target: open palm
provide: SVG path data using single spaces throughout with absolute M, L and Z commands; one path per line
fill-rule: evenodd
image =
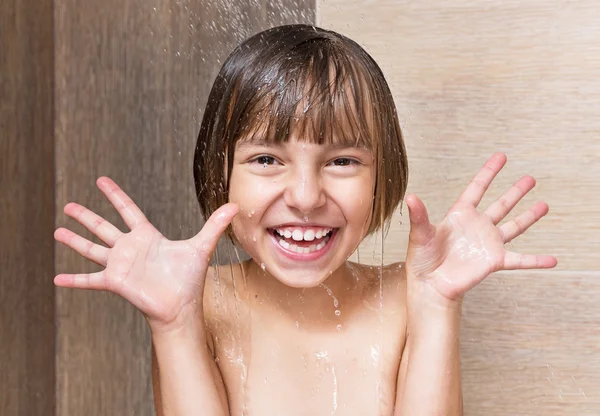
M 535 179 L 526 175 L 518 181 L 500 198 L 493 203 L 483 212 L 478 212 L 477 207 L 490 184 L 506 162 L 506 156 L 500 152 L 490 158 L 470 183 L 439 224 L 434 225 L 429 222 L 427 211 L 423 203 L 414 195 L 407 196 L 411 226 L 407 259 L 407 268 L 412 276 L 420 283 L 426 284 L 442 297 L 451 301 L 458 300 L 469 290 L 495 271 L 518 269 L 550 268 L 558 264 L 554 256 L 529 255 L 507 251 L 504 245 L 523 233 L 548 212 L 548 205 L 543 202 L 538 202 L 525 212 L 500 226 L 498 225 L 511 211 L 516 205 L 535 185 Z
M 64 212 L 74 218 L 104 242 L 108 247 L 93 243 L 65 228 L 58 228 L 55 233 L 55 239 L 73 249 L 80 254 L 106 268 L 100 272 L 88 274 L 59 274 L 54 281 L 57 286 L 110 291 L 129 301 L 145 315 L 151 324 L 167 326 L 175 322 L 184 307 L 201 299 L 208 264 L 220 236 L 237 212 L 237 207 L 232 204 L 226 204 L 214 213 L 206 223 L 201 232 L 189 240 L 179 241 L 169 241 L 153 226 L 130 198 L 109 178 L 104 177 L 97 180 L 97 185 L 118 211 L 131 231 L 125 234 L 110 223 L 88 209 L 74 203 L 66 204 Z

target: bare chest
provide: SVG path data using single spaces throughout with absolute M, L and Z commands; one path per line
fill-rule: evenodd
M 215 352 L 227 391 L 232 415 L 370 415 L 392 415 L 400 358 L 404 342 L 404 323 L 401 316 L 380 317 L 374 314 L 359 317 L 340 327 L 334 324 L 325 324 L 317 328 L 275 319 L 267 319 L 258 315 L 239 323 L 230 334 L 222 334 L 216 339 Z

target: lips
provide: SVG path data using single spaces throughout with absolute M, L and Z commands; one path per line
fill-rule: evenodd
M 334 241 L 338 230 L 337 228 L 329 229 L 330 231 L 325 235 L 318 239 L 314 239 L 310 240 L 310 232 L 309 235 L 309 240 L 296 240 L 292 238 L 286 237 L 280 234 L 282 228 L 278 227 L 279 232 L 274 229 L 267 229 L 275 246 L 276 250 L 286 257 L 293 260 L 308 261 L 316 260 L 324 255 L 328 252 Z

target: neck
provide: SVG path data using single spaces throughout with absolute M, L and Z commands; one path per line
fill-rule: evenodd
M 285 285 L 263 270 L 251 259 L 245 266 L 245 271 L 248 281 L 251 297 L 258 307 L 264 307 L 285 315 L 297 325 L 324 324 L 330 323 L 336 326 L 342 324 L 353 308 L 361 298 L 365 281 L 359 278 L 359 274 L 356 265 L 346 262 L 318 286 L 310 288 L 294 288 Z

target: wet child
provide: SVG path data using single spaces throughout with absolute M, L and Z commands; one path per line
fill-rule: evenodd
M 381 69 L 362 47 L 341 34 L 307 25 L 292 25 L 269 29 L 250 38 L 237 47 L 224 64 L 213 85 L 204 114 L 194 158 L 194 177 L 199 203 L 207 222 L 199 234 L 186 241 L 168 241 L 152 226 L 131 199 L 110 178 L 102 177 L 96 182 L 131 230 L 125 233 L 77 203 L 67 204 L 64 211 L 99 237 L 107 246 L 92 243 L 64 228 L 57 229 L 55 238 L 106 269 L 90 275 L 57 275 L 56 286 L 110 291 L 132 302 L 146 317 L 152 333 L 155 401 L 159 415 L 462 415 L 462 396 L 458 338 L 462 300 L 466 292 L 497 270 L 555 267 L 555 257 L 518 254 L 505 250 L 504 245 L 524 232 L 548 212 L 548 205 L 540 201 L 514 219 L 499 224 L 535 185 L 533 177 L 525 176 L 487 208 L 477 209 L 485 191 L 506 162 L 505 154 L 495 154 L 486 162 L 439 224 L 431 224 L 424 205 L 416 195 L 405 195 L 408 176 L 406 152 L 392 96 Z M 405 261 L 374 267 L 347 261 L 365 236 L 384 230 L 402 201 L 408 205 L 410 221 L 409 247 Z M 222 266 L 208 266 L 221 234 L 251 255 L 248 261 Z

